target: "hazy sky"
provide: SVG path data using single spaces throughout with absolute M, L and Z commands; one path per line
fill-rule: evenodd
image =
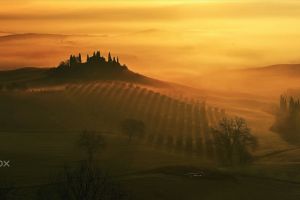
M 142 73 L 160 78 L 187 83 L 193 78 L 195 78 L 208 71 L 226 68 L 239 68 L 282 63 L 300 63 L 300 0 L 262 0 L 258 1 L 248 0 L 171 0 L 165 1 L 153 0 L 149 1 L 133 0 L 120 1 L 88 0 L 39 0 L 11 0 L 9 1 L 1 1 L 0 24 L 0 67 L 5 68 L 25 66 L 44 66 L 55 65 L 68 54 L 80 52 L 86 53 L 98 49 L 106 53 L 110 50 L 133 69 Z M 28 35 L 27 33 L 37 33 Z

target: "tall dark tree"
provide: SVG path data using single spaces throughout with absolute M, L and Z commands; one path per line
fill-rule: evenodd
M 280 110 L 283 114 L 284 113 L 286 112 L 288 107 L 287 106 L 287 101 L 286 97 L 282 95 L 280 98 Z
M 299 124 L 300 118 L 300 104 L 299 99 L 298 99 L 294 97 L 289 97 L 281 96 L 280 99 L 279 107 L 279 111 L 280 112 L 276 113 L 276 118 L 275 122 L 271 128 L 271 129 L 279 134 L 282 138 L 283 139 L 289 143 L 295 145 L 300 146 L 300 122 Z
M 109 51 L 108 58 L 108 62 L 111 63 L 112 61 L 112 57 L 110 52 Z
M 73 64 L 73 55 L 70 55 L 69 62 L 70 68 Z
M 101 57 L 100 52 L 101 51 L 97 51 L 96 56 L 98 58 L 100 58 Z
M 82 58 L 80 52 L 78 58 L 79 63 L 82 63 Z
M 291 113 L 293 113 L 295 109 L 295 102 L 293 97 L 291 97 L 290 100 L 289 105 L 289 109 Z

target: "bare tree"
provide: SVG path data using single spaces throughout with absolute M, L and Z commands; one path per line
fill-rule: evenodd
M 216 127 L 213 128 L 212 131 L 214 135 L 215 145 L 217 152 L 218 157 L 220 162 L 225 165 L 238 165 L 248 163 L 253 158 L 250 152 L 251 148 L 253 150 L 257 145 L 257 139 L 251 134 L 251 130 L 249 129 L 245 120 L 241 118 L 236 117 L 234 118 L 223 118 Z
M 95 132 L 89 131 L 83 131 L 80 135 L 78 146 L 83 149 L 87 156 L 87 160 L 82 161 L 84 162 L 79 162 L 79 165 L 76 164 L 69 167 L 66 166 L 62 172 L 56 177 L 55 181 L 45 186 L 40 188 L 37 192 L 38 198 L 47 200 L 50 199 L 75 200 L 120 200 L 127 199 L 127 195 L 116 182 L 99 168 L 96 162 L 94 162 L 96 154 L 105 147 L 105 142 L 103 137 Z
M 98 168 L 97 169 L 94 165 L 90 165 L 86 163 L 82 163 L 79 167 L 71 168 L 65 168 L 62 178 L 61 183 L 58 188 L 59 199 L 68 200 L 120 200 L 128 198 L 118 185 L 114 183 L 108 175 L 104 173 Z
M 87 157 L 87 161 L 91 164 L 94 160 L 95 155 L 105 148 L 105 141 L 103 137 L 95 132 L 89 131 L 83 131 L 80 136 L 80 138 L 78 142 L 79 147 L 86 153 Z

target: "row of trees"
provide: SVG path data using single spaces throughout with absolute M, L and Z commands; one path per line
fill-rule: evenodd
M 272 126 L 272 130 L 278 132 L 279 134 L 283 139 L 291 144 L 298 145 L 300 145 L 300 100 L 294 97 L 281 96 L 280 98 L 279 109 L 277 113 L 276 114 L 276 119 L 274 125 Z
M 296 98 L 292 97 L 288 97 L 283 95 L 280 98 L 280 114 L 295 114 L 300 113 L 300 100 Z
M 211 133 L 213 136 L 213 140 L 212 142 L 216 151 L 217 160 L 221 165 L 230 166 L 234 166 L 246 164 L 252 161 L 253 157 L 251 153 L 257 146 L 258 144 L 256 137 L 253 136 L 245 120 L 238 117 L 232 118 L 224 118 L 219 121 L 217 125 L 211 128 Z M 136 138 L 142 138 L 146 132 L 145 125 L 143 121 L 132 119 L 125 119 L 121 124 L 122 131 L 127 137 L 128 135 L 129 142 Z M 192 138 L 189 139 L 186 144 L 194 142 Z
M 59 66 L 59 68 L 73 67 L 77 67 L 83 64 L 92 65 L 110 65 L 121 66 L 120 62 L 118 57 L 113 57 L 109 51 L 109 53 L 107 59 L 103 56 L 101 55 L 100 51 L 95 51 L 91 57 L 88 53 L 87 56 L 85 64 L 82 59 L 80 52 L 78 56 L 74 55 L 70 55 L 69 60 L 61 62 Z

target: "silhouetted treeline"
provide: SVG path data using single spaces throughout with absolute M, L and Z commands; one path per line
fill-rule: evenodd
M 126 65 L 121 64 L 118 57 L 113 57 L 110 52 L 107 57 L 107 59 L 101 55 L 100 51 L 98 51 L 93 53 L 93 55 L 87 55 L 85 63 L 83 60 L 81 54 L 77 55 L 70 55 L 69 59 L 60 63 L 58 67 L 51 69 L 48 75 L 56 81 L 53 82 L 58 83 L 58 80 L 65 81 L 72 79 L 80 80 L 83 81 L 87 80 L 88 81 L 93 80 L 106 79 L 105 80 L 114 78 L 115 79 L 127 79 L 129 74 L 131 80 L 134 80 L 136 78 L 134 73 L 125 73 L 129 71 Z
M 279 133 L 283 139 L 292 144 L 300 145 L 300 141 L 300 100 L 294 97 L 281 96 L 280 99 L 279 109 L 276 115 L 276 119 L 275 123 L 271 129 Z
M 87 54 L 86 62 L 84 62 L 83 63 L 81 54 L 77 55 L 79 56 L 74 55 L 70 55 L 70 58 L 66 61 L 61 62 L 58 67 L 58 69 L 65 70 L 70 69 L 68 70 L 73 69 L 76 67 L 98 66 L 101 67 L 112 67 L 122 69 L 127 69 L 127 66 L 125 65 L 121 65 L 118 57 L 113 57 L 109 52 L 107 59 L 103 56 L 101 55 L 100 51 L 96 51 L 98 52 L 94 52 L 92 56 L 88 55 Z

